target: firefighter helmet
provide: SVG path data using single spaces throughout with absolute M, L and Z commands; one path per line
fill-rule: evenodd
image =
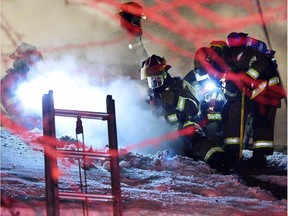
M 213 52 L 211 48 L 205 47 L 200 47 L 196 52 L 194 56 L 194 72 L 198 75 L 200 76 L 208 74 L 206 73 L 208 72 L 204 69 L 206 68 L 205 66 L 206 64 L 210 64 L 212 60 Z
M 242 46 L 246 45 L 247 36 L 248 34 L 242 32 L 236 33 L 238 32 L 231 32 L 227 37 L 227 44 L 229 47 Z
M 221 52 L 227 47 L 227 43 L 224 41 L 213 41 L 210 43 L 210 47 L 214 49 L 218 54 L 222 54 L 217 52 Z
M 35 46 L 25 43 L 21 43 L 17 48 L 16 51 L 9 56 L 11 59 L 15 59 L 27 57 L 27 56 L 40 54 L 39 50 L 38 52 Z
M 32 45 L 26 43 L 22 43 L 17 47 L 16 51 L 9 56 L 12 59 L 14 59 L 13 66 L 16 70 L 21 71 L 27 72 L 30 68 L 38 62 L 41 61 L 43 61 L 43 58 L 41 52 L 37 51 L 36 47 Z
M 166 64 L 166 61 L 164 57 L 162 57 L 162 58 L 154 54 L 148 58 L 144 61 L 142 63 L 142 67 L 140 71 L 141 76 L 141 80 L 147 78 L 148 84 L 148 86 L 152 89 L 154 89 L 163 85 L 164 83 L 164 79 L 166 78 L 167 74 L 166 72 L 171 68 L 171 66 Z
M 162 58 L 154 54 L 153 55 L 149 57 L 145 60 L 142 63 L 142 67 L 140 71 L 142 80 L 148 77 L 161 75 L 162 74 L 165 72 L 167 72 L 171 67 L 171 66 L 166 64 L 166 61 L 164 57 L 162 57 Z
M 208 72 L 206 64 L 207 65 L 211 64 L 213 53 L 213 52 L 212 48 L 204 47 L 200 47 L 196 52 L 194 56 L 194 73 L 196 80 L 203 89 L 207 83 L 210 81 L 210 77 Z
M 228 47 L 227 43 L 224 41 L 212 41 L 210 44 L 210 48 L 212 48 L 219 56 L 223 56 L 223 53 L 225 53 Z
M 218 47 L 222 47 L 227 46 L 227 43 L 224 41 L 220 41 L 222 40 L 218 41 L 214 41 L 210 42 L 210 47 L 214 47 L 214 46 Z

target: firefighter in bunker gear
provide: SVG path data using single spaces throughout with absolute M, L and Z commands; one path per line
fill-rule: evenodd
M 233 82 L 240 91 L 245 93 L 244 110 L 244 115 L 246 120 L 247 115 L 251 113 L 253 117 L 252 127 L 253 131 L 252 137 L 253 141 L 253 157 L 249 160 L 251 166 L 266 166 L 266 155 L 273 155 L 274 141 L 274 127 L 276 111 L 281 105 L 281 100 L 286 96 L 280 82 L 279 74 L 274 56 L 274 51 L 267 50 L 265 43 L 249 37 L 246 35 L 245 43 L 244 44 L 233 42 L 238 40 L 240 34 L 242 39 L 245 34 L 232 32 L 227 36 L 227 44 L 230 44 L 228 49 L 224 54 L 224 58 L 226 62 L 236 75 L 241 75 L 244 82 L 239 84 L 239 82 Z M 239 138 L 240 123 L 239 114 L 238 116 L 232 113 L 240 113 L 242 104 L 241 104 L 239 91 L 229 90 L 236 95 L 233 95 L 223 109 L 223 113 L 226 114 L 224 122 L 224 135 L 226 146 L 232 146 L 230 150 L 238 149 L 240 137 Z
M 194 58 L 194 68 L 191 72 L 194 74 L 196 82 L 199 87 L 198 99 L 200 102 L 200 110 L 198 114 L 195 118 L 195 120 L 202 128 L 206 135 L 210 137 L 220 145 L 223 145 L 223 135 L 222 116 L 221 114 L 222 108 L 226 100 L 223 93 L 221 89 L 221 82 L 216 78 L 210 74 L 207 73 L 206 70 L 199 61 L 202 55 L 206 48 L 201 48 L 196 51 Z M 213 59 L 213 52 L 206 57 L 206 63 L 212 66 L 218 70 L 222 70 L 221 69 Z
M 172 77 L 167 71 L 172 67 L 166 64 L 165 59 L 153 54 L 142 63 L 142 67 L 140 71 L 141 75 L 141 79 L 147 79 L 149 90 L 148 102 L 150 103 L 151 108 L 157 115 L 165 118 L 167 122 L 175 126 L 177 130 L 187 129 L 193 131 L 191 134 L 180 137 L 181 140 L 184 144 L 183 155 L 190 157 L 194 159 L 204 161 L 213 168 L 220 170 L 224 170 L 224 151 L 211 139 L 206 136 L 205 135 L 199 125 L 192 121 L 194 116 L 198 113 L 199 107 L 199 103 L 195 96 L 194 88 L 187 82 L 178 77 Z
M 24 82 L 26 81 L 32 68 L 40 61 L 43 61 L 43 57 L 39 51 L 37 51 L 36 47 L 26 43 L 21 43 L 17 48 L 15 52 L 10 55 L 9 57 L 14 60 L 13 63 L 13 68 L 8 69 L 6 74 L 1 80 L 0 90 L 1 92 L 1 103 L 3 111 L 8 117 L 14 121 L 22 126 L 27 126 L 28 122 L 24 115 L 23 110 L 24 112 L 23 106 L 20 99 L 17 94 L 18 87 Z
M 237 165 L 240 151 L 241 129 L 245 124 L 246 118 L 249 113 L 253 115 L 252 133 L 253 145 L 253 156 L 249 161 L 251 166 L 266 166 L 266 155 L 271 155 L 273 152 L 273 146 L 274 124 L 277 107 L 281 104 L 280 100 L 284 97 L 284 92 L 279 81 L 280 80 L 274 57 L 270 56 L 272 52 L 263 53 L 251 46 L 243 45 L 243 43 L 232 43 L 233 34 L 228 36 L 230 45 L 233 44 L 233 46 L 223 46 L 220 50 L 218 46 L 211 46 L 208 53 L 204 53 L 201 62 L 207 63 L 207 59 L 211 59 L 211 53 L 214 53 L 216 59 L 222 58 L 217 65 L 223 65 L 223 59 L 227 65 L 221 66 L 218 74 L 212 69 L 212 75 L 222 79 L 222 88 L 227 101 L 224 106 L 222 111 L 223 127 L 223 135 L 225 148 L 228 158 L 229 166 L 233 166 Z M 244 121 L 241 125 L 241 111 L 244 111 Z M 244 103 L 242 103 L 241 96 L 243 92 L 245 95 Z M 207 73 L 211 72 L 207 69 Z M 241 44 L 238 46 L 235 44 Z M 217 52 L 212 51 L 217 50 Z
M 117 70 L 116 74 L 119 74 L 119 68 L 121 71 L 121 75 L 137 80 L 139 80 L 139 67 L 141 67 L 141 64 L 148 56 L 147 52 L 142 41 L 142 30 L 141 21 L 147 18 L 141 5 L 135 2 L 128 2 L 120 5 L 119 12 L 118 10 L 117 17 L 119 18 L 121 30 L 112 35 L 114 40 L 116 37 L 122 39 L 112 47 L 110 59 L 116 64 Z

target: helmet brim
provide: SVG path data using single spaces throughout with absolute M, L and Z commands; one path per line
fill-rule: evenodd
M 164 65 L 163 68 L 155 67 L 149 67 L 149 69 L 146 67 L 141 68 L 140 71 L 140 76 L 141 80 L 148 78 L 146 77 L 151 77 L 160 75 L 169 70 L 172 67 L 169 65 Z

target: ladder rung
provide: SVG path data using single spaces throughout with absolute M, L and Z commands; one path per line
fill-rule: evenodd
M 83 200 L 90 199 L 88 200 L 100 201 L 109 202 L 107 201 L 112 201 L 114 200 L 114 196 L 110 195 L 91 194 L 89 194 L 78 192 L 59 192 L 59 198 L 64 199 L 68 199 Z
M 103 160 L 108 158 L 112 155 L 106 153 L 94 152 L 75 151 L 73 150 L 59 150 L 58 148 L 57 152 L 57 156 L 60 157 L 78 158 L 83 158 L 85 155 L 85 158 L 94 159 L 99 159 Z
M 84 111 L 60 109 L 54 109 L 54 111 L 56 116 L 73 117 L 78 117 L 80 114 L 81 118 L 95 119 L 102 120 L 108 120 L 109 116 L 109 114 L 108 113 L 98 112 Z

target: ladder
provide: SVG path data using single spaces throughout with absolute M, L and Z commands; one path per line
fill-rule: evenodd
M 53 91 L 49 90 L 48 94 L 44 94 L 42 98 L 43 129 L 44 141 L 45 179 L 46 205 L 46 210 L 47 216 L 60 216 L 59 203 L 59 199 L 69 199 L 96 201 L 113 201 L 113 216 L 122 216 L 122 205 L 120 181 L 120 175 L 117 136 L 116 125 L 115 104 L 111 95 L 107 95 L 106 101 L 107 113 L 98 112 L 82 111 L 73 110 L 55 109 L 54 106 Z M 110 160 L 111 184 L 111 195 L 94 194 L 82 192 L 60 192 L 58 186 L 58 176 L 57 157 L 77 158 L 106 159 Z M 108 131 L 109 153 L 77 151 L 57 149 L 56 131 L 55 124 L 55 116 L 75 117 L 79 119 L 79 115 L 83 118 L 107 121 Z

